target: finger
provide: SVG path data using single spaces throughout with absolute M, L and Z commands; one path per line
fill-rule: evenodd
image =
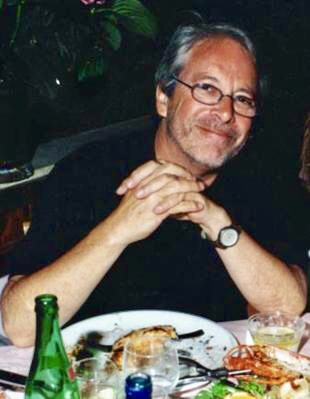
M 204 205 L 200 202 L 196 201 L 189 200 L 191 201 L 184 201 L 180 203 L 174 207 L 170 209 L 169 208 L 168 214 L 171 215 L 185 214 L 185 215 L 180 217 L 180 219 L 185 220 L 189 220 L 186 217 L 186 214 L 191 213 L 199 212 L 203 209 Z
M 163 187 L 159 192 L 152 195 L 156 195 L 168 204 L 166 205 L 169 206 L 169 200 L 169 196 L 173 206 L 177 204 L 173 202 L 175 198 L 179 202 L 184 201 L 184 195 L 189 193 L 198 194 L 204 189 L 204 185 L 199 181 L 192 181 L 177 177 L 174 177 L 173 181 L 170 182 Z M 188 200 L 196 200 L 196 197 L 189 197 Z M 168 201 L 166 202 L 167 198 Z
M 202 199 L 202 201 L 201 201 L 204 205 L 204 208 L 208 210 L 214 205 L 214 202 L 210 200 L 211 199 L 207 197 L 203 194 L 198 193 L 193 191 L 189 192 L 185 192 L 184 195 L 184 200 L 188 201 L 191 200 L 199 201 Z
M 161 166 L 159 170 L 161 174 L 169 174 L 177 176 L 186 178 L 192 180 L 196 180 L 196 177 L 192 175 L 189 171 L 183 168 L 183 167 L 176 164 L 164 161 L 160 161 L 158 162 L 162 165 Z
M 186 178 L 181 178 L 177 176 L 169 174 L 164 174 L 156 177 L 151 180 L 147 183 L 138 188 L 136 193 L 136 197 L 140 199 L 145 198 L 154 193 L 162 189 L 166 186 L 165 195 L 176 192 L 181 191 L 200 191 L 204 190 L 205 186 L 201 181 L 189 180 L 185 177 Z
M 137 168 L 126 178 L 121 183 L 116 190 L 117 195 L 124 195 L 128 190 L 133 188 L 137 186 L 140 182 L 148 176 L 152 174 L 156 168 L 158 168 L 160 164 L 157 162 L 153 160 L 151 160 L 142 165 Z
M 157 161 L 152 160 L 140 166 L 131 173 L 121 184 L 116 191 L 117 194 L 122 195 L 126 193 L 128 189 L 132 189 L 138 186 L 143 180 L 152 179 L 151 175 L 156 173 L 156 175 L 163 174 L 170 174 L 186 178 L 192 180 L 196 180 L 196 178 L 189 172 L 182 167 L 178 165 L 161 160 Z
M 164 175 L 168 175 L 182 178 L 195 181 L 198 180 L 191 173 L 182 167 L 178 165 L 164 161 L 160 160 L 158 162 L 158 167 L 154 169 L 152 173 L 140 180 L 140 186 L 144 186 L 158 176 Z
M 162 214 L 167 212 L 171 209 L 176 207 L 181 203 L 185 201 L 194 203 L 198 203 L 202 204 L 202 207 L 200 207 L 200 210 L 203 209 L 203 203 L 202 201 L 194 200 L 185 200 L 185 193 L 181 192 L 178 192 L 165 197 L 162 201 L 161 201 L 153 208 L 153 212 L 156 214 Z

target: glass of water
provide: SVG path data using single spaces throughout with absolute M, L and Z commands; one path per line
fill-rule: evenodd
M 148 374 L 151 378 L 152 382 L 153 392 L 160 391 L 170 392 L 176 385 L 179 377 L 179 369 L 177 349 L 174 342 L 166 338 L 153 335 L 145 337 L 141 337 L 130 340 L 128 342 L 124 349 L 123 362 L 123 367 L 124 379 L 131 373 L 139 371 Z
M 120 388 L 118 385 L 118 379 L 119 379 L 117 366 L 112 362 L 108 356 L 102 356 L 100 357 L 87 358 L 75 362 L 73 366 L 78 384 L 80 393 L 81 399 L 117 399 Z

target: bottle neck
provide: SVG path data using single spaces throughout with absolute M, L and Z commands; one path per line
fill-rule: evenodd
M 37 310 L 36 338 L 36 347 L 45 346 L 50 341 L 52 337 L 60 337 L 59 331 L 58 314 L 57 310 L 42 312 L 41 308 L 40 310 Z
M 44 362 L 49 362 L 54 363 L 53 358 L 58 357 L 58 361 L 65 364 L 69 363 L 63 344 L 58 321 L 58 308 L 56 302 L 47 303 L 38 301 L 36 305 L 36 313 L 37 315 L 35 352 L 34 356 L 38 359 L 45 358 Z

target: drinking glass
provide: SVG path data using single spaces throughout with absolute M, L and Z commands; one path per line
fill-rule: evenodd
M 131 373 L 139 371 L 150 375 L 152 382 L 153 391 L 154 393 L 162 391 L 168 393 L 177 383 L 179 376 L 179 368 L 177 350 L 174 342 L 166 338 L 155 336 L 148 336 L 129 340 L 124 349 L 123 362 L 123 373 L 125 378 Z
M 116 399 L 120 388 L 117 383 L 119 379 L 117 366 L 112 362 L 108 356 L 102 356 L 97 358 L 96 357 L 86 358 L 75 362 L 73 365 L 76 377 L 80 392 L 81 399 Z
M 297 351 L 303 334 L 305 329 L 305 323 L 299 316 L 279 311 L 273 312 L 259 313 L 251 316 L 248 320 L 248 329 L 255 344 L 264 345 L 272 345 L 277 347 L 294 351 Z

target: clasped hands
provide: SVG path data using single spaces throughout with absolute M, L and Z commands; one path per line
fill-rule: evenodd
M 201 193 L 205 188 L 205 184 L 183 168 L 177 165 L 163 161 L 149 161 L 135 169 L 127 178 L 123 180 L 115 192 L 123 197 L 119 205 L 112 214 L 114 225 L 122 226 L 118 233 L 126 245 L 133 242 L 144 239 L 154 232 L 167 217 L 174 215 L 183 220 L 187 220 L 200 225 L 210 237 L 215 239 L 219 230 L 229 218 L 225 210 Z

